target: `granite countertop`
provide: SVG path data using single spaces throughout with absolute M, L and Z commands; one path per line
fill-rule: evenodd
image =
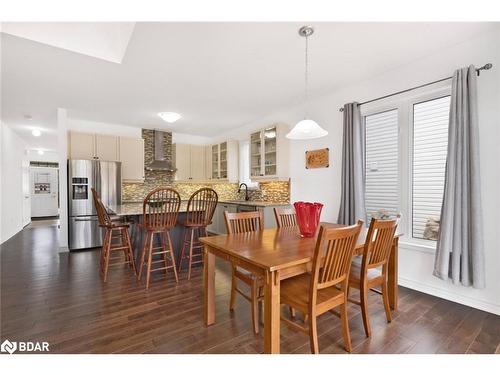
M 126 216 L 143 215 L 143 202 L 125 202 L 120 205 L 112 205 L 108 207 L 109 211 L 113 214 L 119 216 Z M 247 201 L 219 201 L 219 203 L 251 206 L 262 207 L 287 206 L 291 203 L 275 202 L 248 201 Z M 182 201 L 179 212 L 183 213 L 187 211 L 187 201 Z

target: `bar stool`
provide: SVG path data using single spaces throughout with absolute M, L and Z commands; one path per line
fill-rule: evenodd
M 192 268 L 193 264 L 203 263 L 203 245 L 199 240 L 199 236 L 207 236 L 206 227 L 211 223 L 218 201 L 218 195 L 213 189 L 207 188 L 202 188 L 192 194 L 188 202 L 186 218 L 182 224 L 184 227 L 184 233 L 183 242 L 179 267 L 179 273 L 181 270 L 183 261 L 189 259 L 188 272 L 188 280 L 190 280 Z M 186 248 L 189 248 L 189 255 L 185 255 Z M 196 258 L 201 258 L 198 260 L 192 261 Z M 199 249 L 199 252 L 193 252 Z
M 144 230 L 145 234 L 140 263 L 138 278 L 140 280 L 143 272 L 143 268 L 147 266 L 146 289 L 149 288 L 151 273 L 162 270 L 167 274 L 169 269 L 173 269 L 176 282 L 178 283 L 178 278 L 173 247 L 169 231 L 176 225 L 179 210 L 181 201 L 179 194 L 176 190 L 170 188 L 160 187 L 150 192 L 143 201 L 143 221 L 139 226 Z M 154 244 L 155 235 L 159 235 L 160 246 L 155 247 Z M 161 259 L 153 260 L 154 255 L 161 255 Z M 156 264 L 161 264 L 164 266 L 152 267 Z
M 104 278 L 104 282 L 107 282 L 108 269 L 110 265 L 128 264 L 133 268 L 135 275 L 137 272 L 134 256 L 132 249 L 130 238 L 128 230 L 130 224 L 116 221 L 112 221 L 98 194 L 93 187 L 91 190 L 98 217 L 99 226 L 105 230 L 100 259 L 100 271 Z M 111 263 L 110 260 L 121 259 L 121 256 L 113 257 L 110 255 L 115 251 L 122 251 L 124 256 L 124 261 Z M 113 242 L 114 239 L 119 239 L 119 242 Z

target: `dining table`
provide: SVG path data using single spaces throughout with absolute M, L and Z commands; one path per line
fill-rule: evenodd
M 203 272 L 204 284 L 204 324 L 209 326 L 215 323 L 215 262 L 216 256 L 263 278 L 264 286 L 264 353 L 274 354 L 280 352 L 280 281 L 295 276 L 311 271 L 314 251 L 317 239 L 318 231 L 312 238 L 301 237 L 297 227 L 284 227 L 252 232 L 204 237 L 199 239 L 204 245 L 204 268 Z M 398 241 L 402 234 L 397 231 L 394 237 L 388 268 L 388 296 L 391 309 L 397 310 L 398 296 Z M 358 238 L 353 257 L 362 255 L 367 234 L 369 228 L 363 227 Z M 319 224 L 328 227 L 341 227 L 345 225 L 323 222 Z

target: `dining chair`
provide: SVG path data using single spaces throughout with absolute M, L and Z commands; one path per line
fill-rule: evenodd
M 349 288 L 357 288 L 360 292 L 360 301 L 349 299 L 349 301 L 361 306 L 362 316 L 366 337 L 371 337 L 371 330 L 368 312 L 368 292 L 371 290 L 382 295 L 387 322 L 391 322 L 391 315 L 388 296 L 388 264 L 393 244 L 393 241 L 399 217 L 395 220 L 383 220 L 372 218 L 364 246 L 361 264 L 353 262 L 351 269 L 349 280 Z M 373 288 L 381 286 L 381 291 Z
M 293 208 L 287 208 L 275 207 L 274 210 L 277 226 L 278 228 L 285 227 L 292 227 L 297 226 L 297 221 L 295 211 Z
M 234 311 L 236 299 L 236 293 L 240 294 L 251 303 L 251 309 L 253 329 L 255 334 L 259 334 L 259 322 L 258 318 L 259 308 L 259 302 L 263 300 L 263 291 L 264 279 L 232 264 L 231 292 L 230 303 L 230 310 Z M 258 231 L 263 230 L 263 215 L 261 210 L 255 211 L 235 213 L 224 212 L 225 221 L 228 235 L 234 234 Z M 250 295 L 248 295 L 238 288 L 237 281 L 239 280 L 250 286 Z
M 347 352 L 351 352 L 351 344 L 347 313 L 347 304 L 349 273 L 353 254 L 363 222 L 359 220 L 356 225 L 338 228 L 321 226 L 315 248 L 313 258 L 312 271 L 281 281 L 280 292 L 281 302 L 301 312 L 307 317 L 302 325 L 283 316 L 280 318 L 293 327 L 309 334 L 311 350 L 315 355 L 319 352 L 317 329 L 317 317 L 329 311 L 340 317 L 341 321 L 345 348 Z M 340 315 L 332 309 L 340 307 Z
M 207 236 L 206 227 L 211 223 L 218 201 L 218 196 L 214 189 L 208 188 L 201 188 L 192 194 L 188 202 L 185 221 L 181 223 L 184 227 L 184 233 L 179 268 L 180 273 L 183 261 L 188 259 L 188 281 L 191 277 L 192 266 L 195 264 L 203 263 L 203 251 L 204 245 L 199 241 L 199 237 Z M 185 255 L 186 249 L 189 249 L 189 255 Z
M 179 193 L 173 189 L 164 187 L 160 187 L 151 191 L 145 198 L 143 202 L 143 221 L 138 225 L 143 229 L 145 234 L 141 256 L 138 278 L 140 280 L 143 272 L 143 268 L 147 266 L 146 285 L 146 289 L 149 288 L 151 272 L 165 270 L 166 275 L 169 269 L 173 269 L 175 279 L 178 283 L 178 277 L 173 246 L 171 241 L 170 230 L 176 225 L 178 213 L 180 208 L 181 200 Z M 155 235 L 159 236 L 159 246 L 155 247 Z M 161 255 L 161 259 L 153 260 L 154 255 Z M 159 267 L 152 266 L 159 263 Z
M 128 230 L 130 224 L 117 221 L 112 221 L 108 213 L 97 192 L 94 188 L 91 188 L 94 204 L 97 214 L 99 227 L 104 228 L 104 235 L 100 258 L 100 270 L 105 282 L 107 282 L 108 270 L 110 266 L 125 264 L 132 266 L 133 270 L 137 274 L 134 255 L 132 249 L 131 242 Z M 111 257 L 112 253 L 118 251 L 123 252 L 123 260 L 111 263 L 109 260 L 122 259 L 122 256 Z M 115 241 L 117 238 L 119 242 Z

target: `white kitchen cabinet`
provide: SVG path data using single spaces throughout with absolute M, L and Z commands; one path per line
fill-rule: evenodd
M 219 180 L 233 182 L 238 182 L 238 141 L 226 141 L 218 144 L 211 145 L 211 180 Z
M 119 161 L 119 144 L 118 137 L 110 135 L 106 135 L 89 133 L 83 133 L 71 131 L 68 135 L 68 154 L 70 159 L 97 159 L 105 161 Z
M 177 143 L 173 145 L 173 155 L 174 163 L 177 169 L 175 179 L 178 181 L 202 181 L 206 179 L 205 164 L 205 146 L 201 145 L 194 145 Z
M 250 140 L 249 154 L 250 164 L 250 179 L 256 180 L 289 179 L 288 155 L 289 149 L 289 140 L 285 137 L 288 127 L 284 124 L 276 124 L 250 134 Z
M 119 154 L 118 150 L 119 146 L 119 142 L 118 137 L 109 135 L 95 134 L 95 155 L 99 160 L 108 161 L 119 161 Z
M 95 135 L 90 133 L 83 133 L 70 131 L 68 135 L 68 144 L 69 148 L 68 153 L 70 159 L 95 159 Z
M 145 175 L 144 146 L 144 139 L 140 138 L 135 138 L 119 137 L 119 150 L 120 160 L 122 163 L 122 180 L 125 182 L 144 182 Z

